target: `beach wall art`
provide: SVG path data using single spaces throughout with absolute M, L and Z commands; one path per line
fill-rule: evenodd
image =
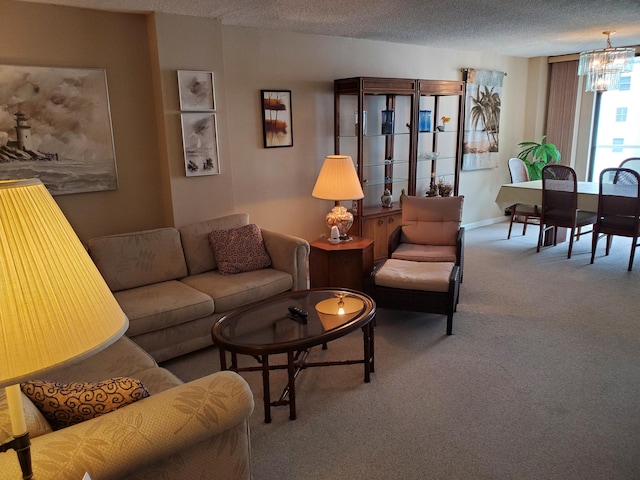
M 498 167 L 498 159 L 501 101 L 503 81 L 506 74 L 498 71 L 478 70 L 470 68 L 463 70 L 466 83 L 462 170 L 473 170 Z
M 0 179 L 39 178 L 47 187 L 52 195 L 114 190 L 118 187 L 115 153 L 106 75 L 106 71 L 102 69 L 41 67 L 0 65 Z

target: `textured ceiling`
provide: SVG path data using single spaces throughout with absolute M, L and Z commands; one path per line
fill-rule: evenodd
M 568 54 L 605 46 L 606 38 L 601 33 L 606 30 L 618 32 L 611 38 L 613 46 L 640 45 L 640 0 L 21 0 L 106 10 L 144 12 L 151 11 L 219 19 L 223 25 L 261 28 L 411 44 L 453 49 L 472 50 L 524 57 L 545 56 Z

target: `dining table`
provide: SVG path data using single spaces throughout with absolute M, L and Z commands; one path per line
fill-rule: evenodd
M 518 203 L 520 204 L 541 205 L 542 201 L 542 180 L 533 180 L 531 181 L 506 184 L 502 185 L 499 190 L 495 200 L 499 207 L 503 209 Z M 598 208 L 598 203 L 599 183 L 595 182 L 585 182 L 577 181 L 578 199 L 578 209 L 591 212 L 597 212 Z
M 495 202 L 500 208 L 504 209 L 516 204 L 542 205 L 542 180 L 533 180 L 531 181 L 506 184 L 501 186 L 496 197 Z M 599 183 L 595 182 L 586 182 L 578 181 L 577 186 L 578 196 L 577 201 L 577 205 L 580 210 L 597 213 L 598 207 Z M 559 243 L 566 240 L 566 229 L 562 228 L 558 228 L 556 234 L 555 240 Z M 553 237 L 546 232 L 544 236 L 543 245 L 550 245 L 554 242 Z

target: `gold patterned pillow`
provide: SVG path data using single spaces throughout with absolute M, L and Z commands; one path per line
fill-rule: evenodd
M 149 396 L 149 392 L 139 380 L 126 377 L 118 377 L 95 383 L 71 383 L 67 384 L 37 380 L 21 383 L 21 390 L 41 412 L 50 424 L 53 430 L 58 430 L 107 413 Z
M 268 267 L 272 264 L 270 257 L 266 250 L 260 228 L 254 224 L 250 224 L 227 230 L 215 230 L 210 233 L 209 239 L 220 273 L 225 275 L 257 270 Z

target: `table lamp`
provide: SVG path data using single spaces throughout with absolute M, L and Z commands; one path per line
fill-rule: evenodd
M 340 202 L 344 200 L 358 200 L 365 197 L 351 157 L 344 155 L 331 155 L 326 157 L 311 195 L 316 198 L 335 201 L 335 205 L 326 217 L 327 227 L 337 226 L 341 240 L 346 240 L 350 237 L 346 234 L 353 223 L 353 215 Z
M 41 378 L 47 371 L 92 355 L 105 348 L 122 336 L 128 327 L 128 320 L 69 223 L 42 182 L 37 179 L 22 180 L 0 180 L 0 386 L 5 387 L 13 437 L 0 445 L 0 453 L 12 449 L 17 452 L 24 480 L 32 478 L 30 443 L 24 414 L 20 385 L 23 381 Z

